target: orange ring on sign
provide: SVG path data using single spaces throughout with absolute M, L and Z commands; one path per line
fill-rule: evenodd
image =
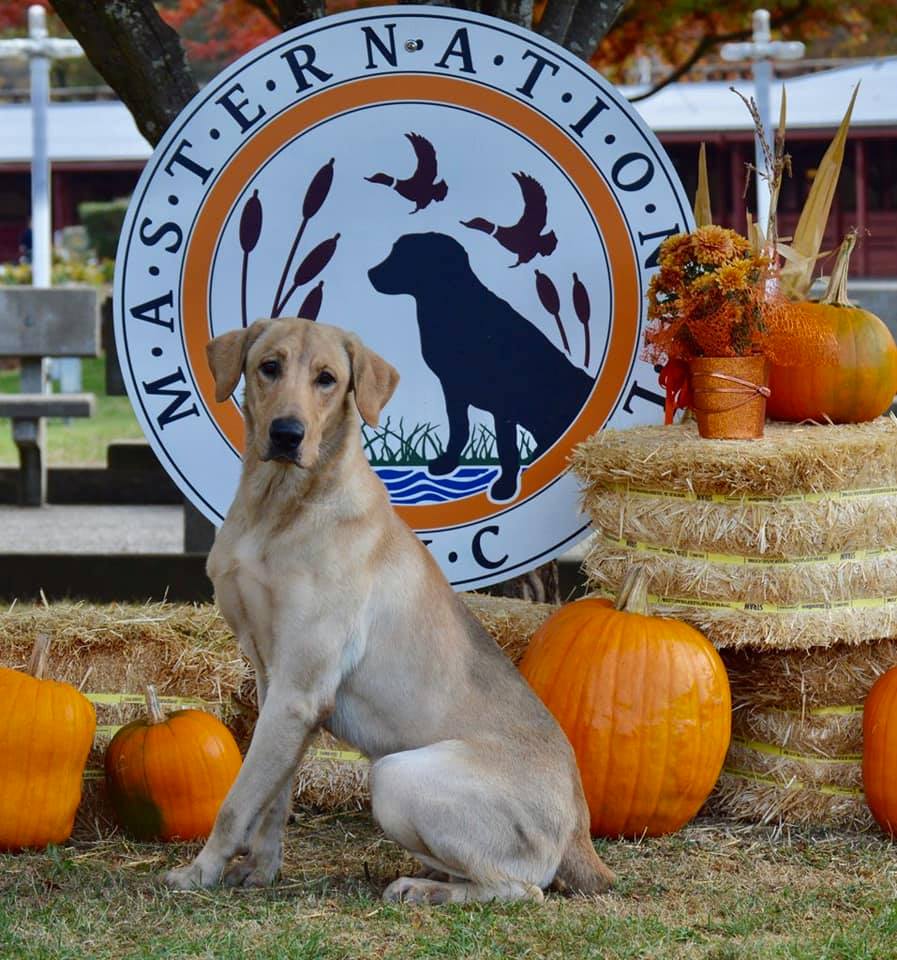
M 220 232 L 233 204 L 259 167 L 287 142 L 310 127 L 336 115 L 369 104 L 408 100 L 411 89 L 414 99 L 465 107 L 505 122 L 537 144 L 562 167 L 578 187 L 602 232 L 614 285 L 612 333 L 600 378 L 580 414 L 554 446 L 524 471 L 516 502 L 527 499 L 566 470 L 569 451 L 605 423 L 626 381 L 638 336 L 639 298 L 638 267 L 625 221 L 614 197 L 591 160 L 565 133 L 535 110 L 501 92 L 471 82 L 450 77 L 415 76 L 410 89 L 407 75 L 362 78 L 308 97 L 273 119 L 236 153 L 211 188 L 197 218 L 185 256 L 182 293 L 184 339 L 192 373 L 207 410 L 233 446 L 242 451 L 244 440 L 243 419 L 235 403 L 216 404 L 213 378 L 206 363 L 205 348 L 212 334 L 208 309 L 208 282 Z M 484 519 L 508 509 L 514 503 L 497 503 L 482 492 L 450 503 L 398 506 L 396 511 L 415 530 L 449 527 Z

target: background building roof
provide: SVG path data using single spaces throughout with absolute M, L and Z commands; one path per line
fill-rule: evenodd
M 897 56 L 853 66 L 804 75 L 785 81 L 788 95 L 788 129 L 834 129 L 840 122 L 855 83 L 863 81 L 852 118 L 851 129 L 891 127 L 897 132 Z M 51 159 L 56 162 L 143 162 L 149 157 L 152 149 L 139 132 L 127 109 L 118 101 L 52 103 L 49 112 L 48 146 Z M 635 105 L 648 124 L 657 133 L 705 133 L 754 130 L 748 111 L 731 90 L 732 86 L 749 96 L 754 92 L 751 81 L 735 82 L 701 82 L 673 84 Z M 31 128 L 30 106 L 26 103 L 0 104 L 0 164 L 30 162 Z M 772 110 L 777 117 L 783 81 L 777 80 L 772 86 Z M 644 88 L 624 87 L 621 92 L 631 97 Z
M 851 130 L 866 127 L 890 127 L 897 131 L 897 56 L 869 62 L 855 66 L 824 71 L 773 82 L 771 94 L 773 116 L 778 117 L 782 85 L 787 88 L 787 130 L 836 128 L 842 119 L 854 87 L 861 80 L 861 86 L 851 121 Z M 748 110 L 730 88 L 734 87 L 747 97 L 753 95 L 753 82 L 744 80 L 736 82 L 701 82 L 672 84 L 650 97 L 635 104 L 649 126 L 657 133 L 690 132 L 753 131 L 753 124 Z M 644 88 L 626 87 L 622 92 L 631 97 Z

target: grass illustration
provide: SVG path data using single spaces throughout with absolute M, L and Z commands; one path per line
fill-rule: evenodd
M 444 446 L 435 425 L 429 422 L 408 426 L 401 417 L 396 425 L 388 416 L 384 423 L 376 429 L 362 424 L 362 440 L 367 457 L 373 466 L 425 466 L 429 461 L 443 452 Z M 497 465 L 499 461 L 497 456 L 494 432 L 481 423 L 472 428 L 470 440 L 461 455 L 461 464 L 471 466 Z M 529 434 L 521 429 L 518 433 L 518 447 L 523 465 L 530 463 L 534 455 L 534 443 Z

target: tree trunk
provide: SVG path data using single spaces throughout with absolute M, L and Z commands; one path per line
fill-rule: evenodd
M 90 61 L 129 109 L 141 133 L 155 146 L 171 123 L 198 89 L 177 33 L 160 18 L 151 0 L 121 0 L 113 4 L 106 0 L 53 0 L 54 9 L 83 48 Z

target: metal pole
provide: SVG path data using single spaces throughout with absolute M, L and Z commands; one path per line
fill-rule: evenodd
M 45 9 L 41 6 L 32 4 L 28 10 L 29 38 L 36 43 L 30 58 L 30 68 L 32 128 L 31 199 L 32 223 L 32 249 L 33 283 L 34 287 L 49 287 L 51 283 L 51 228 L 48 149 L 47 142 L 47 121 L 49 98 L 49 57 L 39 52 L 42 40 L 47 36 Z
M 755 91 L 754 96 L 761 122 L 768 144 L 772 148 L 775 138 L 770 100 L 773 75 L 773 60 L 795 60 L 803 56 L 805 46 L 799 42 L 771 41 L 770 13 L 764 9 L 756 9 L 752 16 L 752 38 L 750 42 L 724 44 L 719 51 L 723 60 L 734 61 L 747 59 L 752 62 L 752 73 Z M 773 171 L 767 169 L 765 155 L 758 132 L 755 136 L 756 202 L 756 222 L 760 224 L 765 234 L 769 236 L 770 181 Z
M 753 44 L 757 54 L 752 69 L 757 107 L 764 133 L 770 146 L 774 143 L 775 133 L 771 126 L 770 91 L 772 76 L 772 65 L 768 55 L 771 37 L 769 12 L 764 9 L 756 9 L 752 15 Z M 773 172 L 767 168 L 765 155 L 759 133 L 755 131 L 755 158 L 756 174 L 757 220 L 767 236 L 771 193 L 770 188 L 770 178 Z

